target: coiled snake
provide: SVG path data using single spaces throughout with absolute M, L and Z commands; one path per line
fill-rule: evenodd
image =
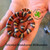
M 25 8 L 23 9 L 22 9 L 18 12 L 17 12 L 10 16 L 6 24 L 6 27 L 8 35 L 19 38 L 23 38 L 29 34 L 31 31 L 32 33 L 32 31 L 35 27 L 35 23 L 33 18 L 31 16 L 31 11 L 29 9 Z M 14 33 L 12 35 L 12 29 L 11 24 L 13 23 L 14 29 Z M 15 21 L 13 20 L 16 19 Z M 13 21 L 14 21 L 15 22 L 13 22 Z

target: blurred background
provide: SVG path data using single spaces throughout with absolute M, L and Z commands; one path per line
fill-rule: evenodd
M 46 33 L 45 34 L 44 27 L 46 30 L 46 25 L 50 30 L 50 13 L 48 11 L 47 13 L 43 19 L 41 23 L 37 34 L 35 38 L 32 43 L 33 44 L 47 44 L 47 46 L 32 46 L 28 49 L 31 50 L 50 50 L 50 34 Z M 4 15 L 8 9 L 11 1 L 9 0 L 0 0 L 0 21 L 1 19 Z M 1 35 L 3 31 L 5 28 L 1 31 L 0 30 L 0 35 Z M 0 47 L 0 50 L 3 50 L 4 46 L 2 47 Z M 15 49 L 17 50 L 17 48 Z

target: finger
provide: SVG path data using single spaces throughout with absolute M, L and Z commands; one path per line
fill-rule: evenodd
M 8 41 L 9 37 L 7 34 L 7 30 L 5 29 L 3 33 L 0 37 L 0 47 L 4 46 L 7 41 Z
M 28 50 L 30 46 L 28 45 L 31 44 L 36 35 L 40 24 L 39 25 L 40 21 L 41 20 L 36 21 L 38 20 L 35 20 L 35 27 L 33 31 L 25 37 L 23 39 L 20 43 L 21 45 L 25 45 L 24 44 L 29 46 L 20 46 L 19 45 L 18 50 Z M 45 12 L 41 15 L 45 15 L 47 13 Z
M 16 47 L 20 40 L 20 38 L 16 38 L 12 37 L 10 39 L 5 46 L 3 50 L 15 50 Z M 9 45 L 10 45 L 10 46 L 9 47 Z
M 4 17 L 1 19 L 0 24 L 0 30 L 5 27 L 6 23 L 8 19 L 12 14 L 11 10 L 9 9 L 6 13 Z

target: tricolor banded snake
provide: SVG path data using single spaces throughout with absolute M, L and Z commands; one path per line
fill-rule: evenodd
M 34 22 L 34 19 L 31 17 L 31 11 L 29 9 L 26 9 L 26 8 L 22 9 L 19 12 L 17 12 L 11 15 L 8 20 L 6 24 L 7 33 L 8 33 L 8 35 L 13 36 L 13 37 L 17 37 L 17 38 L 23 38 L 28 35 L 29 33 L 32 32 L 32 30 L 35 28 L 35 22 Z M 14 33 L 12 34 L 12 28 L 11 25 L 13 23 L 13 26 L 14 26 Z M 15 18 L 16 20 L 14 21 Z M 17 19 L 16 18 L 17 18 Z M 14 22 L 13 21 L 14 21 Z M 19 25 L 20 25 L 20 26 Z M 19 26 L 19 27 L 18 26 Z

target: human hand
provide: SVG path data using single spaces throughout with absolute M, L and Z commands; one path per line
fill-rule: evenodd
M 35 10 L 36 7 L 37 9 L 40 8 L 42 11 L 44 11 L 42 15 L 44 16 L 46 13 L 47 12 L 47 6 L 44 6 L 47 5 L 47 1 L 45 2 L 45 0 L 43 1 L 40 0 L 40 1 L 38 0 L 38 1 L 32 0 L 32 1 L 31 0 L 28 0 L 28 1 L 27 0 L 20 0 L 19 2 L 18 0 L 12 0 L 11 4 L 10 4 L 9 10 L 7 12 L 4 17 L 2 18 L 2 20 L 0 21 L 0 26 L 1 26 L 0 28 L 0 30 L 3 29 L 6 26 L 6 23 L 9 17 L 11 16 L 12 14 L 20 10 L 20 9 L 22 9 L 22 8 L 28 8 L 32 10 Z M 4 30 L 3 34 L 0 36 L 0 46 L 3 46 L 4 44 L 5 46 L 3 50 L 15 50 L 16 46 L 6 46 L 5 43 L 7 42 L 7 44 L 18 44 L 20 40 L 20 38 L 14 38 L 14 37 L 10 37 L 10 40 L 8 41 L 9 37 L 8 37 L 6 29 Z M 20 44 L 31 44 L 32 41 L 34 38 L 38 30 L 39 26 L 42 19 L 39 20 L 36 20 L 36 19 L 33 20 L 35 21 L 35 29 L 27 37 L 23 38 L 23 40 L 20 42 Z M 18 47 L 18 50 L 28 50 L 28 49 L 30 46 L 20 46 Z M 30 6 L 32 6 L 31 8 Z M 20 7 L 20 8 L 19 7 Z M 45 9 L 46 9 L 46 10 Z M 44 10 L 45 10 L 45 11 Z M 4 25 L 3 24 L 4 24 Z M 2 26 L 1 25 L 2 25 Z M 29 37 L 29 38 L 28 38 Z M 7 41 L 8 41 L 8 42 Z M 12 48 L 13 47 L 13 48 Z

